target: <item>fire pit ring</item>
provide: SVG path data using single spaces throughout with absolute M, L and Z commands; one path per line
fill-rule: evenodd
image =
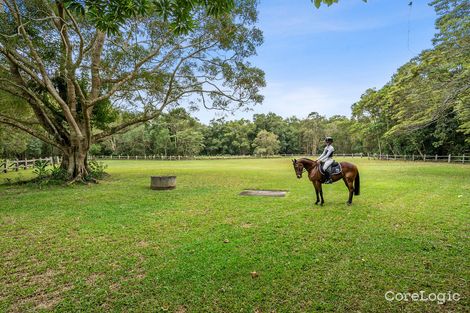
M 150 188 L 153 190 L 168 190 L 175 189 L 176 187 L 176 176 L 151 176 L 151 181 Z

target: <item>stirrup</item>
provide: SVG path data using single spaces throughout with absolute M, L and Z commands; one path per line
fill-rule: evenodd
M 328 184 L 332 184 L 332 180 L 333 179 L 329 178 L 323 183 Z

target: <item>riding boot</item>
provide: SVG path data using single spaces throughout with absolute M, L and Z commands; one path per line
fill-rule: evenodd
M 331 184 L 332 182 L 331 175 L 327 169 L 325 172 L 325 182 L 323 183 L 327 184 Z

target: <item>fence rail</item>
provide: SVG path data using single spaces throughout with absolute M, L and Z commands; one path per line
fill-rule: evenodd
M 206 160 L 229 159 L 245 159 L 268 158 L 276 158 L 293 157 L 298 156 L 295 154 L 282 154 L 278 155 L 227 155 L 205 156 L 174 156 L 152 155 L 135 156 L 127 155 L 102 155 L 90 156 L 90 159 L 101 160 L 161 160 L 166 161 L 189 160 Z M 470 155 L 412 155 L 402 155 L 359 153 L 353 154 L 335 154 L 336 157 L 366 158 L 376 160 L 418 161 L 425 162 L 438 162 L 470 164 Z M 0 173 L 6 173 L 10 171 L 18 171 L 24 169 L 32 168 L 36 161 L 45 161 L 52 165 L 60 164 L 60 157 L 49 157 L 47 158 L 30 159 L 20 160 L 7 160 L 9 159 L 0 160 Z
M 0 173 L 6 173 L 9 171 L 18 171 L 21 169 L 25 170 L 34 166 L 35 162 L 40 161 L 46 162 L 52 165 L 58 164 L 59 162 L 59 157 L 50 157 L 46 158 L 29 159 L 21 160 L 17 160 L 19 159 L 11 160 L 8 159 L 0 160 Z
M 370 154 L 366 155 L 371 159 L 390 160 L 412 161 L 433 162 L 461 163 L 470 163 L 470 155 L 452 155 L 450 154 L 442 156 L 443 155 L 413 155 L 415 154 L 407 155 L 394 155 L 384 154 L 386 155 L 378 154 Z
M 164 160 L 168 161 L 183 160 L 202 160 L 225 159 L 244 159 L 267 158 L 274 158 L 293 157 L 298 154 L 280 154 L 278 155 L 225 155 L 205 156 L 201 155 L 197 156 L 175 156 L 153 155 L 96 155 L 91 157 L 92 159 L 111 160 Z M 357 153 L 353 154 L 335 154 L 335 157 L 367 158 L 369 159 L 386 160 L 416 161 L 431 162 L 463 163 L 470 163 L 470 155 L 422 155 L 398 155 L 362 153 Z

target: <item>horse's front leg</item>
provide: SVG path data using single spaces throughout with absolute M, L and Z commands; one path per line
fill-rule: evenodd
M 316 186 L 316 190 L 317 188 L 320 195 L 321 200 L 320 205 L 323 205 L 324 203 L 323 193 L 322 190 L 322 186 L 321 182 L 317 180 L 318 181 L 315 181 Z M 318 202 L 318 196 L 317 198 L 317 204 Z
M 312 182 L 314 186 L 316 195 L 316 200 L 315 205 L 318 205 L 319 201 L 320 203 L 319 194 L 319 189 L 317 185 L 317 182 Z

